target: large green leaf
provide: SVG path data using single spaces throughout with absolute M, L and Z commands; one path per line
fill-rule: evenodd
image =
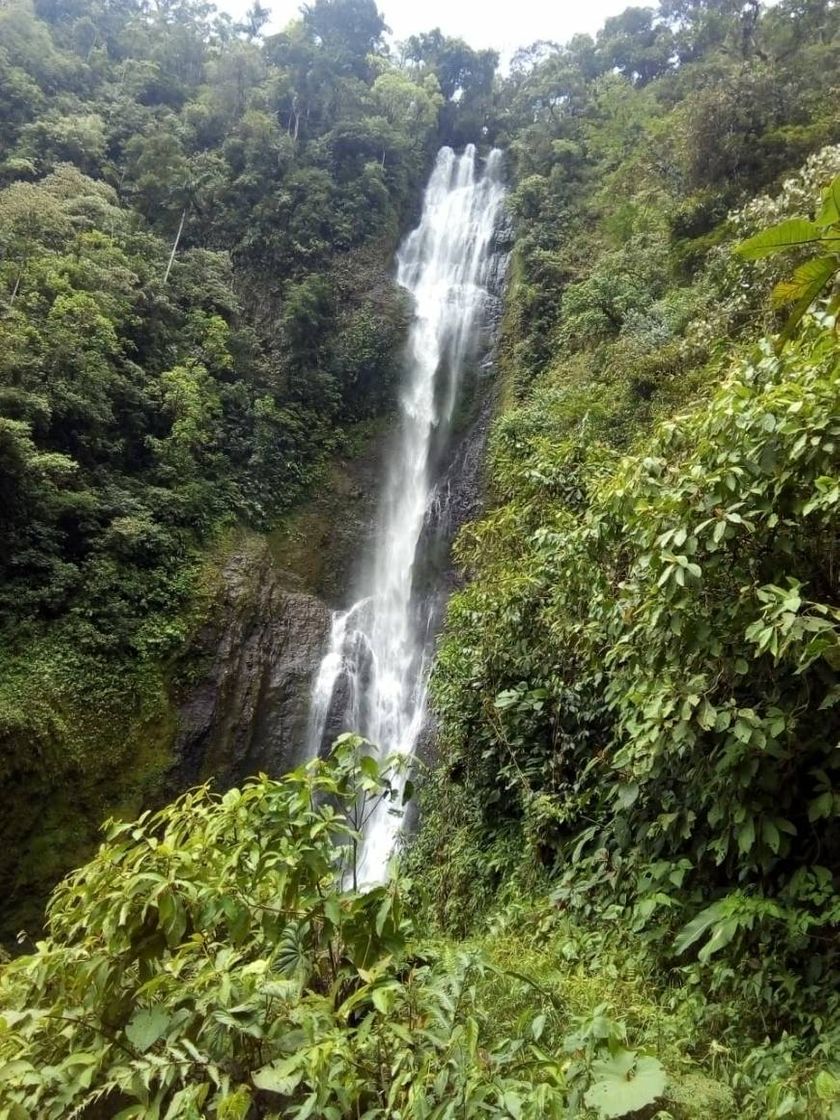
M 840 222 L 840 176 L 837 176 L 825 190 L 823 197 L 823 206 L 818 218 L 819 225 L 830 225 Z
M 170 1018 L 167 1012 L 161 1007 L 137 1010 L 125 1028 L 125 1033 L 128 1039 L 137 1050 L 144 1052 L 163 1036 L 170 1022 Z
M 821 1101 L 828 1102 L 834 1102 L 840 1100 L 840 1079 L 834 1076 L 826 1070 L 821 1070 L 817 1075 L 815 1080 L 814 1087 L 817 1098 Z
M 597 1111 L 601 1120 L 624 1116 L 651 1104 L 664 1093 L 667 1081 L 665 1070 L 656 1057 L 638 1056 L 633 1052 L 623 1050 L 607 1060 L 595 1061 L 592 1068 L 594 1081 L 583 1097 L 587 1106 Z
M 729 899 L 722 899 L 703 910 L 690 922 L 684 926 L 675 939 L 675 948 L 677 953 L 682 954 L 709 932 L 709 939 L 699 951 L 698 959 L 703 963 L 707 962 L 710 956 L 731 942 L 738 930 L 739 924 L 737 917 L 732 915 Z
M 301 1062 L 297 1054 L 262 1067 L 252 1074 L 252 1079 L 256 1087 L 264 1091 L 285 1095 L 290 1095 L 298 1087 L 304 1073 L 299 1067 Z
M 837 258 L 833 256 L 821 256 L 812 258 L 796 268 L 791 278 L 776 285 L 772 295 L 774 306 L 781 306 L 790 302 L 808 300 L 807 307 L 813 302 L 840 266 Z
M 773 291 L 773 301 L 778 305 L 792 299 L 796 300 L 789 317 L 780 335 L 780 340 L 784 341 L 790 338 L 799 322 L 838 270 L 838 258 L 833 256 L 822 256 L 808 261 L 795 270 L 791 281 L 781 282 Z
M 304 923 L 287 926 L 279 942 L 276 957 L 276 965 L 279 972 L 286 976 L 299 976 L 308 974 L 312 964 L 307 943 L 308 926 Z
M 822 235 L 821 227 L 809 220 L 794 218 L 762 231 L 738 245 L 736 250 L 742 257 L 752 260 L 767 256 L 786 249 L 818 242 Z
M 675 938 L 675 951 L 679 954 L 684 953 L 711 929 L 724 915 L 722 902 L 717 902 L 703 910 L 682 928 Z

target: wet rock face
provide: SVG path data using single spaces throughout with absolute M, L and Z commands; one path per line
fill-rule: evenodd
M 312 592 L 336 610 L 346 607 L 350 589 L 361 555 L 367 554 L 373 546 L 377 527 L 377 514 L 384 458 L 390 444 L 393 422 L 392 416 L 358 426 L 366 430 L 357 435 L 358 445 L 352 453 L 337 456 L 309 499 L 294 511 L 269 535 L 268 542 L 276 564 L 288 575 L 290 584 Z
M 285 575 L 275 564 L 264 541 L 252 541 L 232 554 L 222 571 L 220 593 L 211 619 L 199 633 L 189 659 L 201 665 L 200 682 L 184 690 L 179 703 L 179 727 L 175 744 L 175 765 L 171 778 L 171 785 L 180 789 L 211 777 L 223 788 L 261 770 L 277 776 L 296 763 L 305 737 L 311 681 L 322 654 L 330 624 L 330 609 L 316 597 L 287 586 Z
M 312 684 L 328 642 L 332 608 L 345 600 L 352 566 L 375 532 L 375 511 L 388 423 L 384 420 L 358 426 L 353 449 L 337 458 L 311 499 L 290 513 L 270 536 L 245 536 L 229 556 L 220 573 L 218 592 L 209 617 L 180 661 L 189 677 L 176 688 L 178 729 L 174 745 L 174 762 L 167 781 L 169 796 L 211 777 L 221 789 L 262 770 L 276 776 L 298 764 L 304 757 Z

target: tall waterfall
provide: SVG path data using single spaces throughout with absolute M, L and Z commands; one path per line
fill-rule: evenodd
M 459 156 L 446 146 L 439 153 L 425 193 L 421 223 L 403 242 L 397 257 L 397 280 L 414 298 L 400 402 L 400 428 L 386 474 L 373 556 L 360 575 L 361 598 L 347 610 L 334 615 L 329 648 L 320 666 L 313 689 L 308 746 L 312 755 L 321 751 L 328 728 L 358 732 L 375 745 L 382 756 L 413 753 L 424 721 L 429 662 L 433 637 L 433 606 L 416 590 L 416 571 L 425 525 L 435 498 L 435 473 L 447 449 L 464 373 L 476 353 L 476 341 L 488 296 L 487 286 L 493 263 L 492 245 L 504 195 L 501 174 L 501 152 L 494 150 L 481 169 L 473 145 Z M 399 822 L 382 804 L 368 821 L 359 871 L 364 882 L 381 878 L 396 839 Z

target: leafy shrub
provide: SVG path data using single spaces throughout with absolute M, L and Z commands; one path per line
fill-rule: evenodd
M 49 907 L 49 933 L 33 954 L 0 966 L 0 1114 L 5 1120 L 87 1117 L 153 1118 L 238 1117 L 396 1117 L 443 1120 L 456 1100 L 464 1117 L 547 1117 L 564 1115 L 560 1064 L 541 1052 L 534 1037 L 487 1044 L 475 983 L 489 965 L 479 957 L 412 945 L 412 924 L 404 908 L 405 883 L 398 879 L 356 891 L 350 886 L 360 828 L 378 799 L 385 797 L 398 812 L 398 789 L 358 739 L 345 735 L 331 757 L 274 781 L 261 777 L 220 797 L 201 787 L 160 812 L 131 823 L 110 823 L 98 855 L 58 887 Z
M 748 259 L 757 259 L 793 249 L 817 251 L 816 255 L 808 257 L 794 271 L 792 277 L 777 284 L 773 291 L 773 301 L 776 306 L 794 305 L 780 337 L 782 343 L 791 336 L 805 313 L 825 290 L 829 289 L 828 315 L 835 314 L 840 307 L 840 294 L 831 295 L 830 291 L 840 270 L 840 175 L 825 188 L 819 212 L 813 222 L 803 218 L 794 218 L 765 230 L 737 246 L 739 254 Z
M 594 916 L 615 904 L 654 936 L 718 898 L 676 950 L 702 945 L 702 961 L 729 948 L 742 966 L 718 974 L 719 981 L 766 1005 L 794 974 L 816 1000 L 827 1001 L 837 962 L 829 941 L 839 910 L 832 879 L 838 868 L 835 672 L 840 665 L 840 615 L 828 567 L 837 540 L 838 368 L 835 335 L 815 325 L 783 359 L 766 350 L 735 370 L 707 405 L 662 423 L 651 441 L 623 460 L 598 455 L 584 433 L 560 446 L 531 442 L 514 500 L 461 540 L 461 556 L 479 578 L 454 601 L 450 617 L 458 633 L 444 642 L 435 685 L 448 744 L 446 766 L 460 770 L 485 807 L 478 817 L 493 831 L 519 819 L 542 857 L 556 851 L 562 874 L 557 898 Z M 757 946 L 773 943 L 772 959 Z

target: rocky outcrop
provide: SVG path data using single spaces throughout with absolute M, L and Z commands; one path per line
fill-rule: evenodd
M 374 543 L 384 461 L 392 438 L 393 418 L 386 417 L 358 424 L 348 449 L 334 457 L 309 500 L 287 515 L 269 536 L 269 544 L 276 562 L 295 584 L 319 597 L 335 609 L 343 609 L 353 597 L 352 585 L 362 557 L 369 553 Z
M 323 650 L 330 621 L 330 610 L 319 598 L 288 585 L 288 574 L 278 567 L 266 542 L 259 538 L 249 539 L 232 553 L 220 573 L 220 587 L 210 619 L 198 633 L 188 656 L 189 663 L 198 669 L 198 682 L 183 690 L 178 707 L 179 721 L 171 785 L 180 789 L 210 777 L 223 787 L 259 771 L 278 775 L 298 761 L 300 745 L 304 742 L 311 681 Z
M 206 619 L 183 654 L 173 679 L 178 726 L 167 788 L 170 796 L 211 777 L 221 789 L 261 770 L 277 776 L 302 760 L 313 680 L 327 643 L 332 608 L 343 604 L 356 560 L 369 546 L 374 527 L 387 420 L 359 424 L 346 438 L 345 446 L 324 469 L 324 475 L 311 498 L 289 513 L 270 535 L 242 534 L 217 574 L 215 598 Z

